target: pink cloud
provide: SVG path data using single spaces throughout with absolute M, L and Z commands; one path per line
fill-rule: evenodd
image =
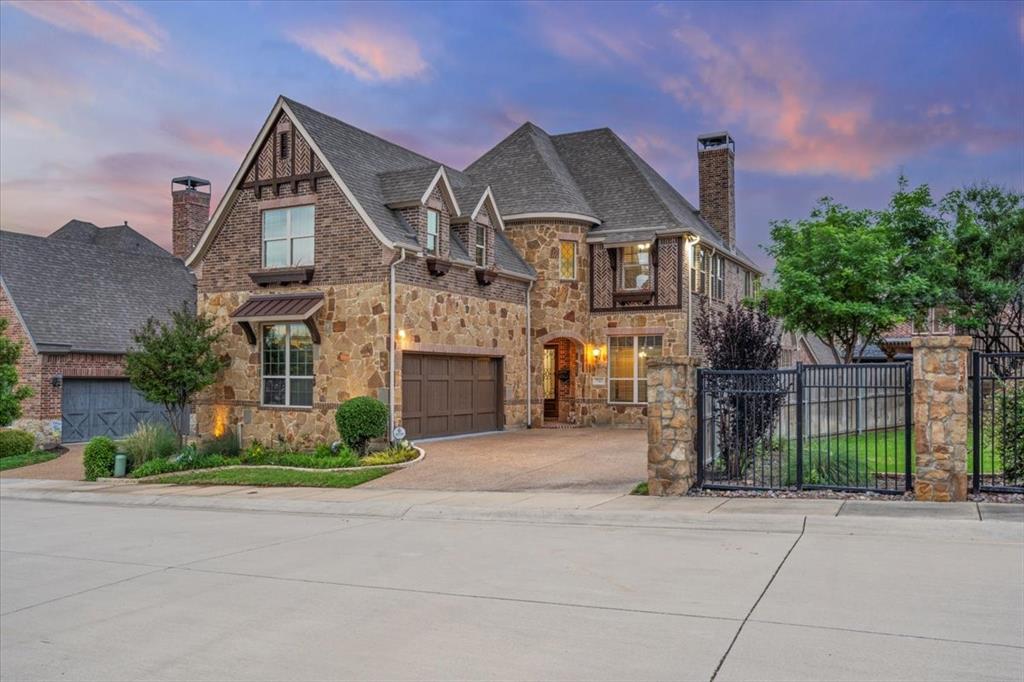
M 355 23 L 340 29 L 315 29 L 289 32 L 288 39 L 338 68 L 351 74 L 364 81 L 395 81 L 424 77 L 428 71 L 428 66 L 415 39 L 395 26 L 380 27 L 366 23 Z
M 165 118 L 161 124 L 161 129 L 177 141 L 184 142 L 194 149 L 208 155 L 224 157 L 236 162 L 245 156 L 249 145 L 236 141 L 230 141 L 210 130 L 194 127 L 175 119 Z
M 125 2 L 107 2 L 102 4 L 85 0 L 70 0 L 59 2 L 48 0 L 9 0 L 9 4 L 40 20 L 67 31 L 87 35 L 109 44 L 146 53 L 160 52 L 166 39 L 166 34 L 149 15 L 133 5 Z
M 785 42 L 741 35 L 722 40 L 691 24 L 674 29 L 672 37 L 692 61 L 686 75 L 668 75 L 661 80 L 661 89 L 687 108 L 696 108 L 726 125 L 738 126 L 754 135 L 754 144 L 744 152 L 743 164 L 762 171 L 786 174 L 833 174 L 863 181 L 911 156 L 944 144 L 957 144 L 971 153 L 979 153 L 1020 134 L 988 128 L 960 115 L 947 104 L 932 105 L 913 123 L 893 121 L 875 114 L 873 97 L 861 94 L 841 94 L 830 90 L 810 64 L 785 46 Z

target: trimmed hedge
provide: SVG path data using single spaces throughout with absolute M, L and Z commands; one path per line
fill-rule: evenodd
M 369 440 L 386 436 L 388 417 L 387 408 L 382 402 L 371 397 L 362 396 L 350 399 L 339 406 L 336 411 L 335 419 L 340 436 L 347 446 L 359 454 L 364 455 Z
M 117 453 L 117 445 L 112 439 L 103 436 L 92 438 L 85 447 L 83 459 L 86 480 L 93 481 L 101 477 L 109 477 L 113 475 L 115 457 Z
M 5 429 L 0 431 L 0 458 L 17 456 L 26 454 L 32 451 L 35 445 L 35 439 L 33 435 L 25 431 L 16 429 Z

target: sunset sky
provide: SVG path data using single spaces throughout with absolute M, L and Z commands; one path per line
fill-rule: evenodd
M 60 3 L 11 1 L 0 4 L 0 227 L 45 235 L 74 216 L 106 226 L 126 221 L 163 245 L 169 245 L 170 178 L 188 174 L 209 178 L 219 198 L 279 93 L 461 169 L 527 119 L 551 133 L 610 126 L 696 204 L 696 135 L 727 128 L 737 141 L 737 209 L 740 246 L 763 262 L 770 219 L 804 217 L 817 198 L 826 194 L 858 207 L 882 208 L 900 172 L 940 193 L 967 182 L 987 181 L 1024 191 L 1024 11 L 1022 3 L 746 4 L 461 4 L 139 3 Z

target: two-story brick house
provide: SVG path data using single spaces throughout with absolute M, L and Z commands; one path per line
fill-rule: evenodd
M 724 133 L 699 138 L 701 214 L 609 129 L 552 136 L 528 122 L 461 172 L 283 97 L 278 100 L 206 227 L 175 219 L 175 246 L 196 244 L 186 262 L 198 276 L 198 309 L 228 330 L 221 345 L 229 366 L 197 407 L 202 434 L 238 428 L 244 440 L 311 442 L 334 437 L 333 410 L 348 397 L 373 394 L 388 403 L 394 419 L 412 438 L 555 424 L 641 425 L 646 402 L 645 363 L 653 356 L 689 353 L 698 290 L 720 302 L 752 293 L 759 271 L 736 247 L 732 140 Z

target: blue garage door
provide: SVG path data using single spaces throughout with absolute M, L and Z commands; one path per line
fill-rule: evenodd
M 118 438 L 131 434 L 141 422 L 167 422 L 166 411 L 162 406 L 147 402 L 126 380 L 106 379 L 65 379 L 63 383 L 62 404 L 62 440 L 66 443 L 86 441 L 95 436 Z

